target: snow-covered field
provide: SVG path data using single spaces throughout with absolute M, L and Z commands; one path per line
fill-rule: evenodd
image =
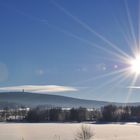
M 60 123 L 42 123 L 37 124 L 33 123 L 31 124 L 27 123 L 23 124 L 16 123 L 18 124 L 13 123 L 13 124 L 4 123 L 0 123 L 0 140 L 23 140 L 24 137 L 24 140 L 74 140 L 74 136 L 82 124 L 78 124 Z M 94 132 L 94 136 L 93 140 L 139 140 L 140 138 L 140 125 L 135 123 L 129 123 L 127 124 L 86 124 L 84 125 L 89 125 Z

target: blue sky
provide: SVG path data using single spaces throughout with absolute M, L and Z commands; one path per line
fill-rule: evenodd
M 139 17 L 139 0 L 68 0 L 44 0 L 40 1 L 36 0 L 26 0 L 22 1 L 16 0 L 0 0 L 0 79 L 0 90 L 5 89 L 12 90 L 11 87 L 17 88 L 17 90 L 24 87 L 24 88 L 29 90 L 29 86 L 32 85 L 31 92 L 33 87 L 40 88 L 44 91 L 44 85 L 46 89 L 50 85 L 52 90 L 49 94 L 55 94 L 81 98 L 123 102 L 127 101 L 140 101 L 139 88 L 128 88 L 131 86 L 135 86 L 139 87 L 139 76 L 137 77 L 137 81 L 132 85 L 134 75 L 128 72 L 122 73 L 119 72 L 128 67 L 122 59 L 123 54 L 121 53 L 120 49 L 126 54 L 133 56 L 131 51 L 135 49 L 135 38 L 138 44 L 139 27 L 138 29 Z M 57 92 L 56 88 L 60 87 L 62 89 Z M 63 90 L 64 86 L 67 88 Z

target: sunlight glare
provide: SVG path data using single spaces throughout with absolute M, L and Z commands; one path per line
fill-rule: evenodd
M 131 69 L 132 72 L 136 74 L 140 75 L 140 54 L 138 55 L 136 55 L 136 57 L 130 61 Z

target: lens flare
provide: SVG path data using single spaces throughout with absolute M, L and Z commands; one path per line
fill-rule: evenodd
M 130 61 L 131 69 L 132 72 L 138 75 L 140 75 L 140 54 L 138 55 L 136 55 L 136 57 Z

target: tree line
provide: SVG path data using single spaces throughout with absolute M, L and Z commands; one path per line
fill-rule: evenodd
M 131 122 L 135 121 L 136 122 L 140 122 L 140 106 L 122 106 L 108 105 L 96 110 L 95 108 L 91 109 L 84 108 L 82 107 L 76 108 L 66 109 L 59 107 L 52 107 L 40 106 L 27 110 L 26 108 L 14 109 L 4 108 L 0 113 L 0 121 L 12 121 L 19 120 L 17 121 L 36 122 L 81 122 L 86 121 L 105 122 L 127 122 L 127 121 Z
M 26 117 L 29 111 L 29 108 L 22 106 L 16 108 L 4 107 L 4 108 L 0 110 L 0 121 L 18 121 L 16 120 L 20 121 L 23 121 Z
M 58 107 L 42 109 L 41 107 L 36 107 L 38 108 L 31 109 L 28 113 L 27 118 L 26 116 L 27 121 L 32 122 L 43 122 L 41 121 L 46 122 L 55 122 L 59 121 L 64 122 L 74 121 L 79 122 L 93 120 L 94 116 L 93 115 L 95 114 L 95 110 L 89 111 L 85 108 L 79 107 L 81 108 L 75 108 L 69 109 L 69 110 Z
M 94 109 L 89 110 L 85 108 L 79 107 L 81 108 L 73 108 L 69 110 L 64 110 L 61 108 L 42 109 L 39 107 L 32 109 L 29 111 L 26 119 L 31 122 L 50 121 L 74 121 L 79 122 L 86 121 L 111 122 L 135 122 L 140 122 L 140 106 L 122 106 L 108 105 L 98 109 Z
M 118 106 L 120 107 L 113 105 L 109 105 L 101 108 L 101 113 L 102 117 L 100 119 L 101 121 L 116 122 L 123 122 L 127 121 L 132 122 L 140 122 L 140 106 Z

